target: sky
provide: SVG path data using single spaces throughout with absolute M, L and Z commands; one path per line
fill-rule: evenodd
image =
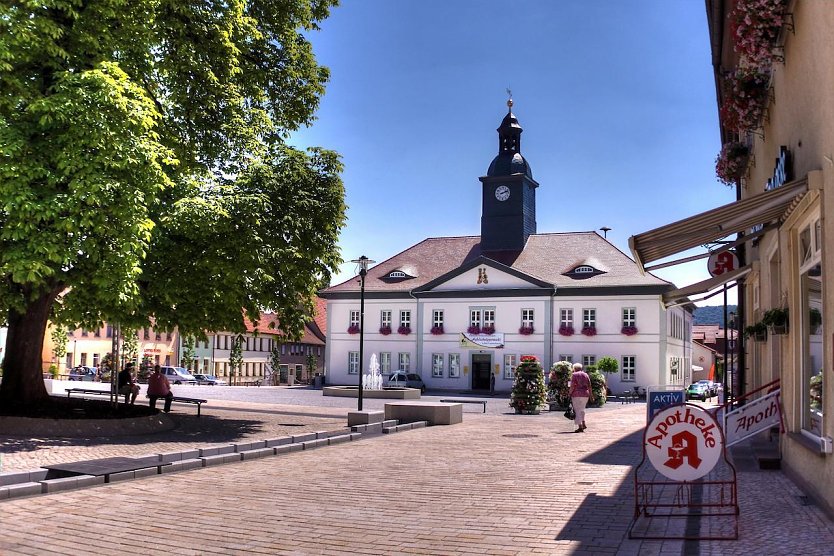
M 513 110 L 523 128 L 521 150 L 537 182 L 537 231 L 541 233 L 611 229 L 606 237 L 629 256 L 628 237 L 733 201 L 735 192 L 717 181 L 713 165 L 721 146 L 704 1 L 694 0 L 344 0 L 310 37 L 318 62 L 330 68 L 331 78 L 312 126 L 296 132 L 290 141 L 298 147 L 321 146 L 341 153 L 348 215 L 339 244 L 344 261 L 366 256 L 380 263 L 428 237 L 475 235 L 480 234 L 481 182 L 499 146 L 496 129 L 507 112 L 507 89 L 512 90 Z M 706 259 L 654 273 L 680 287 L 708 278 Z M 348 261 L 332 279 L 333 284 L 349 279 L 358 269 Z M 716 295 L 705 304 L 721 304 L 724 296 Z

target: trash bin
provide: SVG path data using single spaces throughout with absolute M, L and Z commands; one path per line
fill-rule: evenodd
M 322 387 L 322 377 L 318 375 L 317 374 L 314 378 L 314 388 L 319 389 L 323 388 Z

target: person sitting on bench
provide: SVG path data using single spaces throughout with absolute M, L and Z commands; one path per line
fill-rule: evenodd
M 161 372 L 160 366 L 155 364 L 153 372 L 149 377 L 147 394 L 149 398 L 149 406 L 155 410 L 157 399 L 161 397 L 165 398 L 164 412 L 169 414 L 173 397 L 168 379 Z
M 128 404 L 129 397 L 130 399 L 129 404 L 133 406 L 140 390 L 139 386 L 135 383 L 133 376 L 134 363 L 127 363 L 122 371 L 118 375 L 118 393 L 125 396 L 125 403 Z

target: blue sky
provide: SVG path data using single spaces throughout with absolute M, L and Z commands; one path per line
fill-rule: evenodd
M 628 254 L 628 237 L 735 200 L 733 191 L 715 180 L 714 159 L 721 148 L 704 2 L 696 0 L 546 0 L 506 2 L 487 0 L 345 0 L 311 37 L 318 61 L 331 69 L 331 79 L 312 127 L 297 132 L 291 140 L 298 146 L 316 145 L 336 150 L 343 156 L 348 220 L 339 244 L 345 261 L 364 255 L 381 262 L 427 237 L 480 234 L 480 181 L 498 148 L 496 129 L 506 112 L 507 88 L 513 89 L 514 111 L 524 129 L 520 148 L 541 187 L 536 191 L 538 232 L 587 231 L 609 226 L 608 239 Z M 683 286 L 708 277 L 705 260 L 656 274 Z M 357 269 L 348 261 L 333 283 L 349 278 Z M 721 303 L 720 294 L 708 303 Z

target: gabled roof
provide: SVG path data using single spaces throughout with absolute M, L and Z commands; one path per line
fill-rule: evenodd
M 672 284 L 649 273 L 642 274 L 632 259 L 594 231 L 530 235 L 522 251 L 493 253 L 481 251 L 479 236 L 429 238 L 380 263 L 368 270 L 365 281 L 365 293 L 400 292 L 405 293 L 425 286 L 481 257 L 496 261 L 524 275 L 560 289 L 577 288 L 645 286 L 654 286 L 660 289 L 672 289 Z M 606 271 L 580 280 L 564 275 L 574 269 L 578 263 L 591 260 Z M 322 297 L 338 293 L 360 292 L 359 277 L 355 277 L 322 291 Z M 393 270 L 407 266 L 415 270 L 416 277 L 395 282 L 383 279 Z
M 261 313 L 257 327 L 248 319 L 244 319 L 247 331 L 250 333 L 257 331 L 258 334 L 267 334 L 279 336 L 284 336 L 283 332 L 280 328 L 280 324 L 277 315 L 273 313 Z M 311 321 L 305 325 L 302 336 L 298 343 L 316 345 L 325 345 L 325 341 L 317 332 L 318 327 L 314 321 Z

